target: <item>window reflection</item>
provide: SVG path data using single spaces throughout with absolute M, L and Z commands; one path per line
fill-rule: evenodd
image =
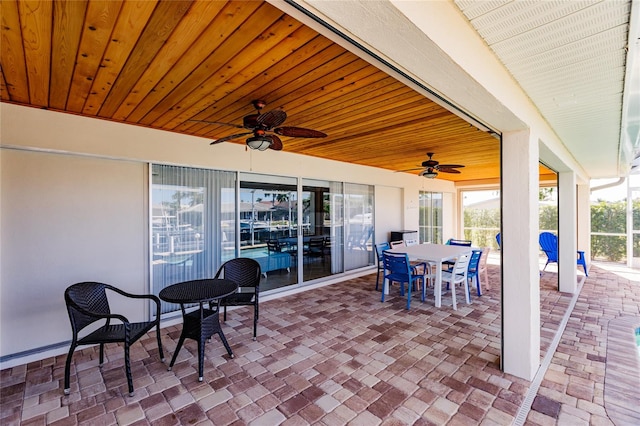
M 153 165 L 151 187 L 151 228 L 150 232 L 151 262 L 151 281 L 153 293 L 157 295 L 161 289 L 178 282 L 214 276 L 224 258 L 235 256 L 235 173 L 210 170 L 160 165 Z M 178 310 L 178 306 L 162 302 L 162 313 Z
M 298 208 L 296 178 L 251 174 L 241 174 L 239 201 L 240 235 L 240 257 L 248 257 L 254 259 L 260 263 L 263 276 L 260 286 L 262 291 L 288 286 L 298 282 L 297 272 L 298 268 L 297 256 Z
M 443 240 L 442 231 L 442 193 L 429 192 L 425 191 L 420 191 L 419 200 L 420 209 L 419 214 L 419 237 L 420 243 L 433 243 L 442 244 Z

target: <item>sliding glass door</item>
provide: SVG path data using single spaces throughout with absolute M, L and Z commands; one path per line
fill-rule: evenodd
M 345 216 L 344 220 L 345 236 L 345 246 L 344 259 L 345 271 L 373 265 L 374 259 L 373 247 L 374 223 L 373 213 L 374 199 L 373 186 L 367 185 L 344 183 L 344 206 Z
M 264 291 L 291 285 L 298 283 L 298 245 L 297 238 L 299 225 L 298 220 L 297 178 L 247 173 L 240 173 L 239 207 L 240 227 L 240 257 L 247 257 L 255 259 L 260 263 L 263 277 L 259 287 Z
M 342 213 L 342 183 L 307 179 L 302 179 L 302 214 L 303 234 L 302 238 L 303 274 L 303 280 L 308 281 L 343 272 L 343 243 L 344 239 Z
M 151 265 L 151 281 L 153 293 L 157 295 L 162 288 L 178 282 L 214 276 L 222 261 L 235 256 L 235 191 L 236 173 L 229 172 L 161 165 L 152 165 L 151 190 L 151 229 L 150 233 Z M 177 306 L 163 303 L 163 313 L 175 310 Z
M 266 291 L 315 280 L 373 264 L 373 186 L 329 181 L 248 173 L 239 173 L 152 164 L 151 189 L 151 222 L 150 237 L 151 259 L 151 284 L 154 295 L 170 284 L 188 280 L 213 277 L 223 262 L 236 257 L 254 258 L 260 265 L 262 273 L 260 291 Z M 176 306 L 163 304 L 163 313 L 175 310 Z

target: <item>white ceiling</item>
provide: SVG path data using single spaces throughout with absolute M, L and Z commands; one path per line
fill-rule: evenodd
M 640 121 L 640 102 L 638 24 L 638 4 L 632 7 L 632 1 L 555 1 L 453 0 L 482 38 L 526 93 L 574 157 L 588 172 L 591 178 L 611 177 L 626 174 L 640 144 L 638 129 Z
M 640 149 L 640 1 L 622 0 L 442 0 L 435 1 L 373 0 L 327 1 L 323 0 L 268 0 L 284 10 L 294 3 L 310 13 L 413 78 L 492 129 L 502 132 L 523 129 L 520 118 L 527 115 L 529 106 L 538 110 L 565 149 L 560 158 L 543 146 L 547 164 L 562 171 L 567 165 L 585 179 L 625 176 Z M 319 31 L 321 26 L 294 10 L 286 11 Z M 514 85 L 530 102 L 525 105 L 518 96 L 512 96 Z M 494 52 L 496 61 L 488 61 L 484 55 L 485 48 Z M 349 43 L 327 34 L 347 49 Z M 636 162 L 640 171 L 640 157 Z

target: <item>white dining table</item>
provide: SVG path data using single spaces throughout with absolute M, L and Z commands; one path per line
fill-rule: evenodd
M 464 246 L 437 244 L 426 243 L 402 247 L 397 247 L 386 251 L 394 253 L 406 253 L 411 261 L 419 260 L 428 262 L 436 265 L 435 280 L 434 286 L 435 302 L 436 307 L 441 307 L 442 281 L 442 266 L 444 261 L 452 261 L 464 254 L 471 254 L 472 247 Z M 388 280 L 384 279 L 383 290 L 388 295 L 389 287 Z

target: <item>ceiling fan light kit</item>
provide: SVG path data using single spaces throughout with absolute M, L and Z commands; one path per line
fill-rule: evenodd
M 432 168 L 427 168 L 421 172 L 421 175 L 426 178 L 433 179 L 437 177 L 438 175 L 438 173 Z
M 264 151 L 269 148 L 272 144 L 272 140 L 265 136 L 253 136 L 246 139 L 246 145 L 250 148 L 254 150 Z

